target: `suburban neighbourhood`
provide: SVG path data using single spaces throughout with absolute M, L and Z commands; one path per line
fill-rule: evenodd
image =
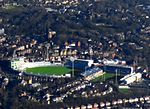
M 150 6 L 148 0 L 84 0 L 0 0 L 0 83 L 0 109 L 52 109 L 133 109 L 150 109 L 150 36 Z

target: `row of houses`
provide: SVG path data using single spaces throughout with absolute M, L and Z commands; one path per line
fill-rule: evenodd
M 149 100 L 150 102 L 150 96 L 146 96 L 144 97 L 134 98 L 124 99 L 120 99 L 112 101 L 108 101 L 104 102 L 96 103 L 84 105 L 79 106 L 69 107 L 66 109 L 92 109 L 107 108 L 107 109 L 110 108 L 111 109 L 111 107 L 120 105 L 130 103 L 145 102 L 149 102 L 150 104 Z

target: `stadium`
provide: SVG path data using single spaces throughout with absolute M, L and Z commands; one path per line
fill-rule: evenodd
M 75 69 L 75 72 L 84 71 L 87 67 L 91 67 L 93 63 L 93 60 L 79 59 L 74 59 L 73 63 L 70 59 L 66 59 L 66 60 L 65 64 L 64 64 L 60 62 L 54 62 L 52 63 L 48 61 L 41 61 L 30 62 L 24 57 L 18 57 L 20 58 L 16 58 L 11 61 L 11 67 L 12 69 L 18 71 L 26 73 L 24 74 L 41 76 L 60 77 L 70 77 L 75 75 L 73 73 Z
M 23 72 L 26 74 L 32 75 L 45 76 L 60 77 L 71 77 L 71 69 L 68 68 L 63 65 L 62 63 L 58 62 L 54 63 L 56 62 L 53 63 L 44 61 L 38 62 L 31 62 L 25 61 L 25 58 L 24 57 L 20 57 L 20 58 L 15 59 L 11 61 L 11 68 L 18 71 Z
M 62 77 L 74 77 L 74 70 L 76 71 L 75 74 L 77 76 L 79 76 L 84 78 L 87 80 L 92 80 L 92 79 L 100 77 L 100 79 L 102 75 L 105 75 L 107 77 L 112 77 L 117 74 L 115 73 L 124 74 L 129 74 L 133 72 L 133 71 L 132 67 L 128 66 L 120 65 L 108 64 L 104 66 L 91 66 L 94 65 L 94 61 L 93 60 L 81 59 L 75 59 L 72 61 L 70 61 L 72 60 L 67 58 L 64 64 L 60 62 L 54 62 L 52 63 L 48 61 L 29 62 L 29 61 L 24 58 L 26 57 L 21 57 L 19 58 L 13 59 L 11 62 L 11 68 L 17 71 L 23 72 L 28 75 L 38 76 L 42 76 L 57 77 L 55 78 Z M 103 73 L 105 72 L 106 74 Z

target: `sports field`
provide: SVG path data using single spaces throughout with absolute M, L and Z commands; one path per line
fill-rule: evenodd
M 115 76 L 115 73 L 106 73 L 102 76 L 100 76 L 92 80 L 92 82 L 102 81 L 106 80 Z
M 130 93 L 130 89 L 119 89 L 119 92 L 123 93 L 127 93 L 125 94 Z
M 41 67 L 27 68 L 26 71 L 28 73 L 35 74 L 48 75 L 60 75 L 67 74 L 72 70 L 70 69 L 65 67 L 59 66 L 43 66 L 45 67 Z

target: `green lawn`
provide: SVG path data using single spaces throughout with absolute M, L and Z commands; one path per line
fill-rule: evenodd
M 100 76 L 92 80 L 92 82 L 102 81 L 106 80 L 115 76 L 115 73 L 106 73 L 102 76 Z
M 130 91 L 130 89 L 124 88 L 126 89 L 121 88 L 123 89 L 119 89 L 119 92 L 124 93 L 129 93 Z
M 7 12 L 11 12 L 18 11 L 24 9 L 22 6 L 18 6 L 8 5 L 2 8 L 2 9 Z
M 41 67 L 27 68 L 26 71 L 28 73 L 36 74 L 47 75 L 45 74 L 50 75 L 61 75 L 69 73 L 69 72 L 72 70 L 65 67 L 59 66 L 44 66 L 46 67 Z

